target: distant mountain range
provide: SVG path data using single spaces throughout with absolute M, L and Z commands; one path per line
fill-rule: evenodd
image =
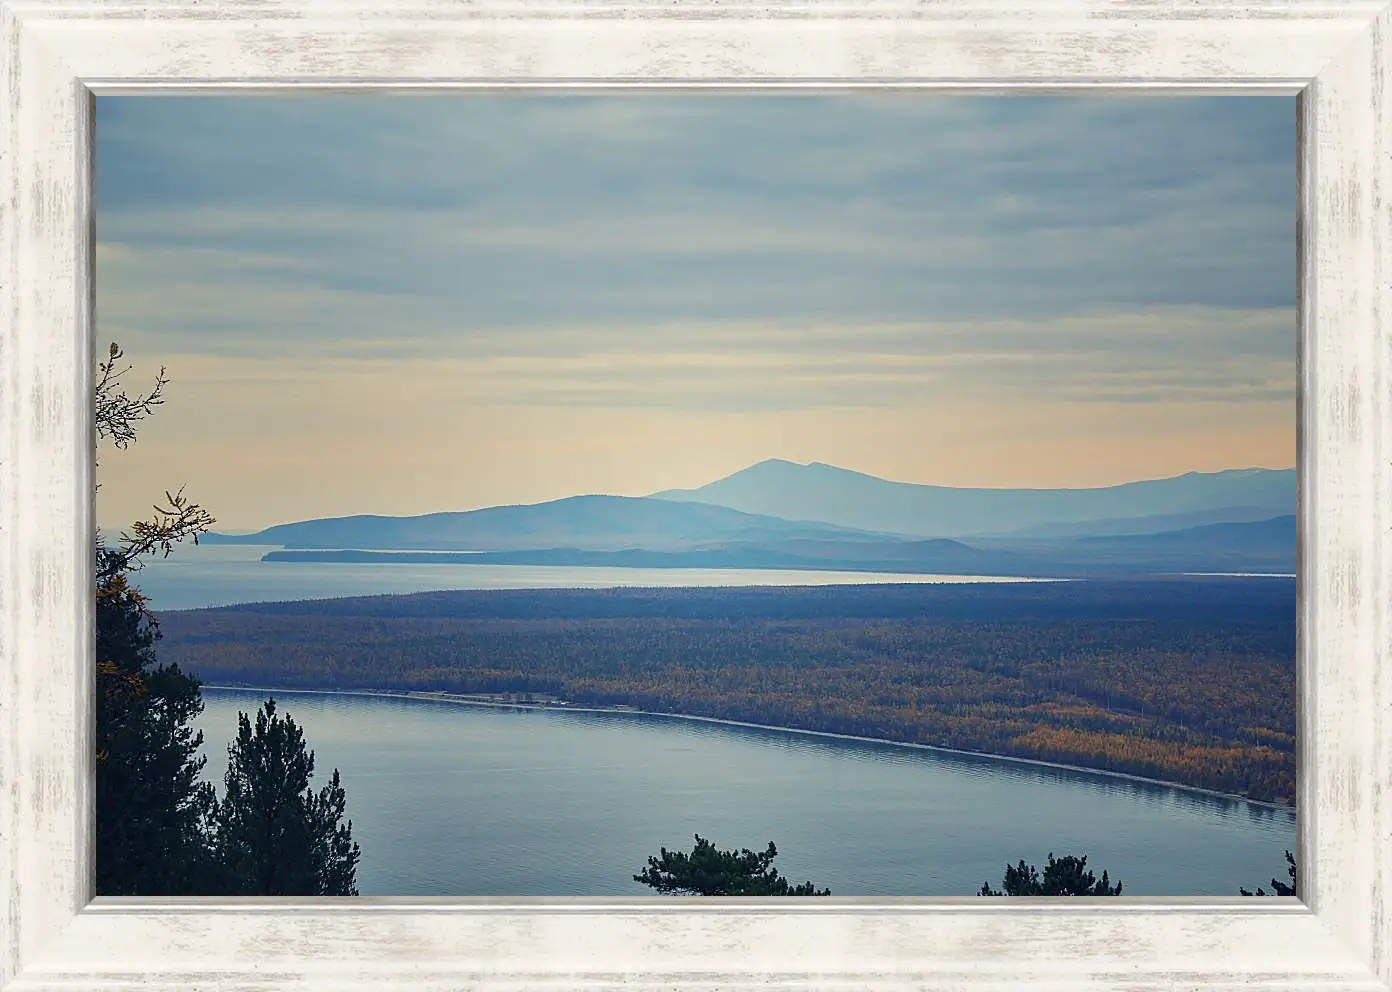
M 894 535 L 820 523 L 807 524 L 708 504 L 605 495 L 583 495 L 530 505 L 514 505 L 404 517 L 365 515 L 316 519 L 279 525 L 246 535 L 209 534 L 203 539 L 213 543 L 276 545 L 300 549 L 457 550 L 480 551 L 571 548 L 594 551 L 630 549 L 673 550 L 721 542 L 755 543 L 786 538 L 830 539 L 846 541 L 883 539 Z
M 1017 536 L 1099 533 L 1089 528 L 1105 521 L 1108 533 L 1141 533 L 1208 523 L 1255 521 L 1296 512 L 1296 474 L 1294 470 L 1243 469 L 1209 473 L 1193 472 L 1176 477 L 1089 489 L 1025 489 L 959 488 L 896 482 L 816 462 L 804 465 L 771 458 L 697 489 L 659 491 L 652 498 L 708 503 L 759 514 L 930 537 L 964 538 L 981 535 L 1013 534 Z
M 1126 572 L 1223 571 L 1294 572 L 1296 561 L 1295 471 L 1256 469 L 1201 473 L 1094 489 L 1052 490 L 965 489 L 894 482 L 826 465 L 769 460 L 695 490 L 670 490 L 643 497 L 584 495 L 540 503 L 401 517 L 363 515 L 285 523 L 249 535 L 206 535 L 208 543 L 281 546 L 267 560 L 431 562 L 670 568 L 762 568 L 1055 576 Z

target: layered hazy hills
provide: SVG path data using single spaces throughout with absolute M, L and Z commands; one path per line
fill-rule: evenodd
M 273 526 L 255 533 L 235 536 L 211 534 L 203 539 L 215 543 L 274 545 L 296 549 L 331 549 L 513 551 L 562 548 L 603 551 L 638 548 L 667 551 L 734 542 L 753 544 L 792 538 L 846 541 L 894 539 L 895 535 L 819 523 L 808 524 L 709 504 L 604 495 L 583 495 L 530 505 L 513 505 L 403 517 L 364 515 L 315 519 Z
M 597 567 L 783 569 L 969 574 L 1031 575 L 1036 570 L 1032 560 L 1018 556 L 1007 549 L 982 550 L 948 539 L 891 541 L 860 540 L 776 539 L 771 540 L 719 542 L 678 549 L 638 547 L 604 551 L 571 547 L 464 552 L 434 551 L 392 551 L 359 549 L 270 551 L 262 559 L 268 561 L 489 564 Z
M 1202 473 L 1088 489 L 1015 489 L 961 488 L 896 482 L 816 462 L 804 465 L 772 458 L 697 489 L 660 491 L 653 498 L 719 505 L 752 513 L 928 537 L 966 538 L 981 535 L 1048 536 L 1143 533 L 1210 524 L 1256 521 L 1295 513 L 1296 475 L 1294 470 L 1249 469 Z
M 486 564 L 583 567 L 783 569 L 898 573 L 1048 577 L 1189 572 L 1232 572 L 1293 573 L 1296 565 L 1296 524 L 1294 515 L 1259 522 L 1218 524 L 1152 534 L 1029 539 L 1013 543 L 989 538 L 974 546 L 948 539 L 889 541 L 838 541 L 799 539 L 713 544 L 670 550 L 646 548 L 590 550 L 567 547 L 487 551 L 285 550 L 266 553 L 263 560 L 396 564 Z
M 807 466 L 772 459 L 696 490 L 667 491 L 647 497 L 578 496 L 540 503 L 401 517 L 363 515 L 298 521 L 243 535 L 208 535 L 207 541 L 283 547 L 265 556 L 270 561 L 356 561 L 678 568 L 763 568 L 1037 576 L 1066 576 L 1126 572 L 1238 571 L 1293 572 L 1296 558 L 1295 471 L 1255 469 L 1202 473 L 1095 489 L 1053 490 L 966 489 L 899 483 L 816 463 Z

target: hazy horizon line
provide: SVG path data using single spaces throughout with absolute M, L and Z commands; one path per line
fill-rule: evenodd
M 582 492 L 540 500 L 492 502 L 460 508 L 424 511 L 420 513 L 327 513 L 254 525 L 238 524 L 215 528 L 211 532 L 231 536 L 239 536 L 307 520 L 376 517 L 392 519 L 407 519 L 443 513 L 465 513 L 494 508 L 538 506 L 565 500 L 592 497 L 608 497 L 626 499 L 642 499 L 653 498 L 667 492 L 694 492 L 765 464 L 780 463 L 805 468 L 821 466 L 897 485 L 922 486 L 941 489 L 989 492 L 1073 492 L 1096 491 L 1149 482 L 1159 482 L 1195 475 L 1211 476 L 1239 472 L 1274 472 L 1295 471 L 1299 466 L 1269 466 L 1251 465 L 1211 470 L 1196 469 L 1168 475 L 1152 475 L 1109 484 L 1072 486 L 977 486 L 949 485 L 888 478 L 859 470 L 818 460 L 803 462 L 772 455 L 703 485 L 694 487 L 672 487 L 642 493 Z M 130 523 L 116 525 L 98 524 L 100 530 L 113 534 Z

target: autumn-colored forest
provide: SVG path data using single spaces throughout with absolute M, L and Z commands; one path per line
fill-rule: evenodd
M 161 660 L 176 662 L 208 683 L 300 688 L 547 693 L 580 705 L 617 705 L 931 744 L 1121 771 L 1276 802 L 1294 802 L 1296 598 L 1290 579 L 1195 579 L 1012 585 L 917 585 L 712 589 L 470 591 L 242 606 L 162 614 Z

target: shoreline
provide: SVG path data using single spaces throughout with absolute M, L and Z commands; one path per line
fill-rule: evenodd
M 644 716 L 804 735 L 964 756 L 1110 778 L 1168 788 L 1206 797 L 1248 804 L 1266 809 L 1295 812 L 1295 806 L 1265 801 L 1190 785 L 1121 772 L 1059 762 L 934 745 L 696 715 L 614 707 L 589 707 L 517 702 L 497 702 L 460 695 L 414 690 L 366 689 L 297 689 L 242 685 L 219 685 L 204 683 L 201 688 L 276 694 L 289 693 L 402 699 L 491 708 Z

